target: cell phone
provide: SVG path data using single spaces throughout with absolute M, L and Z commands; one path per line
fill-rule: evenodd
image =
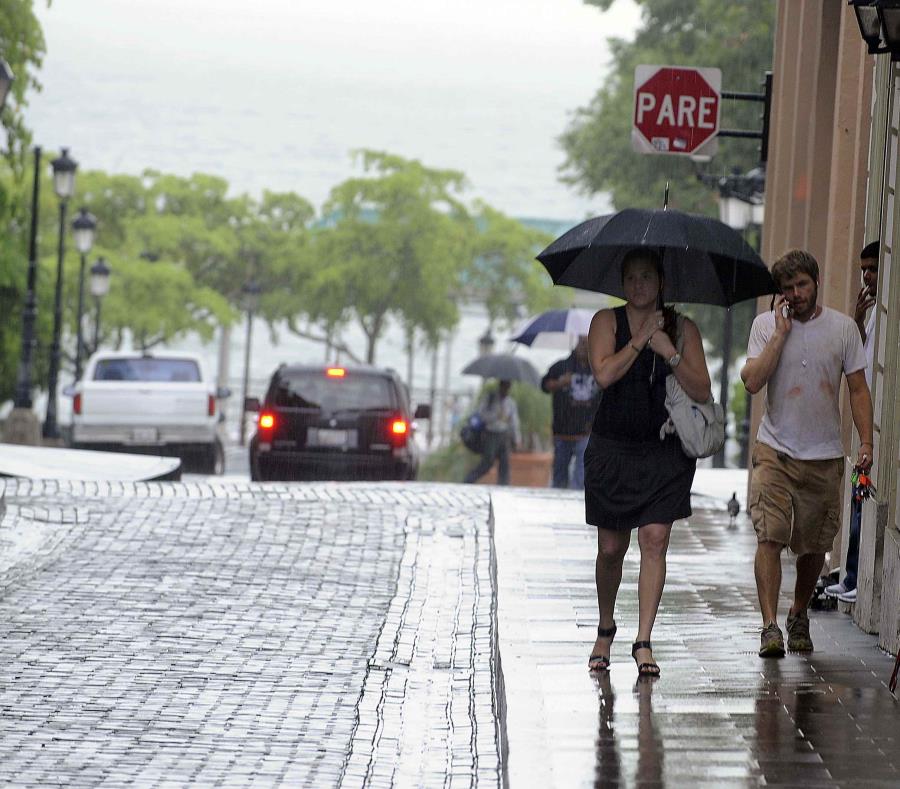
M 782 307 L 782 313 L 783 317 L 787 318 L 792 317 L 793 311 L 789 305 L 785 304 Z

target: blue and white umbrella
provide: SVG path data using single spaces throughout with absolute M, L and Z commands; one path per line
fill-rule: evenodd
M 587 336 L 595 310 L 580 308 L 574 308 L 550 310 L 529 318 L 521 324 L 511 341 L 530 346 L 554 348 L 572 348 L 580 335 Z

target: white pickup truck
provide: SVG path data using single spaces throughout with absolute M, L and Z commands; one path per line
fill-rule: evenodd
M 221 474 L 224 470 L 224 455 L 221 431 L 219 400 L 231 394 L 226 388 L 218 390 L 208 376 L 200 357 L 192 354 L 171 352 L 98 352 L 89 359 L 83 377 L 73 388 L 72 444 L 74 448 L 152 453 L 179 456 L 187 469 L 209 474 Z

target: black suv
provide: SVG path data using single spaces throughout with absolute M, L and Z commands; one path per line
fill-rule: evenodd
M 263 403 L 248 397 L 247 410 L 258 410 L 257 429 L 250 445 L 250 467 L 252 480 L 321 480 L 325 479 L 368 480 L 413 480 L 418 473 L 419 451 L 413 439 L 414 419 L 430 419 L 430 407 L 422 404 L 411 417 L 407 388 L 394 371 L 369 366 L 347 367 L 330 367 L 299 365 L 282 365 L 274 372 Z

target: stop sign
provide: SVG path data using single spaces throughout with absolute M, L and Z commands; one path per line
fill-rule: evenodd
M 638 65 L 635 71 L 635 94 L 632 142 L 634 149 L 641 153 L 696 154 L 713 155 L 717 145 L 716 135 L 718 131 L 721 87 L 721 73 L 720 69 L 662 66 Z

